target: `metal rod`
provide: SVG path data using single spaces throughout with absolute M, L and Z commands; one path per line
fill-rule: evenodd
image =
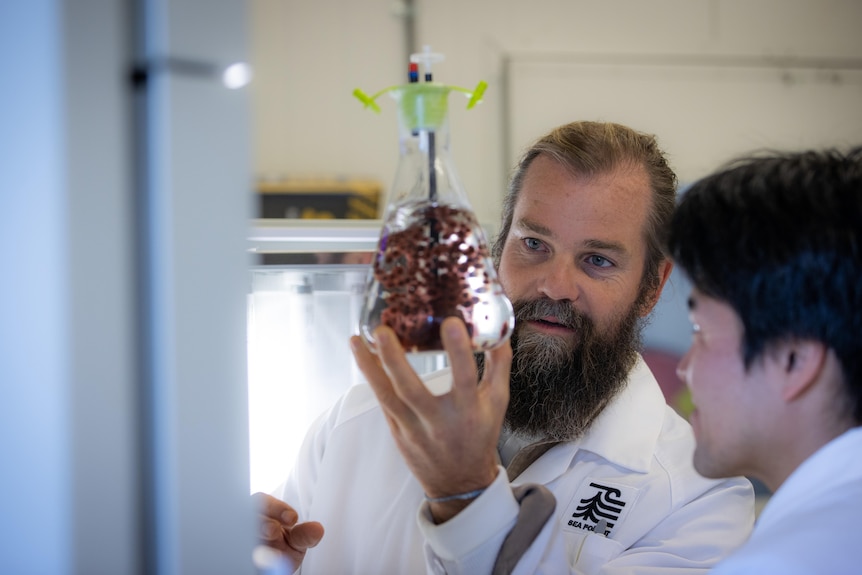
M 437 201 L 437 183 L 435 166 L 436 152 L 436 139 L 434 131 L 430 130 L 427 132 L 428 140 L 428 157 L 429 179 L 429 199 L 432 203 Z

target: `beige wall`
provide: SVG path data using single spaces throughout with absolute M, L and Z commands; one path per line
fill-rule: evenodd
M 436 80 L 469 88 L 482 78 L 490 84 L 483 105 L 468 112 L 453 98 L 451 116 L 452 148 L 456 166 L 481 221 L 495 222 L 508 171 L 522 148 L 552 126 L 578 118 L 621 121 L 658 135 L 684 183 L 698 177 L 732 156 L 759 147 L 793 148 L 862 142 L 862 3 L 854 0 L 538 0 L 417 0 L 416 44 L 429 44 L 448 58 L 435 69 Z M 377 177 L 388 187 L 397 161 L 395 110 L 384 101 L 380 116 L 363 109 L 350 95 L 355 86 L 371 92 L 403 81 L 407 52 L 399 3 L 388 0 L 252 0 L 255 124 L 255 168 L 257 177 L 318 174 Z M 777 59 L 797 58 L 796 64 L 776 63 Z

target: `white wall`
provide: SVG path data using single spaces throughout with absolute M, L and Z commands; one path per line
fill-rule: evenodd
M 793 147 L 862 141 L 862 37 L 858 32 L 862 16 L 862 3 L 812 0 L 698 1 L 689 0 L 545 1 L 527 3 L 480 0 L 460 2 L 446 1 L 423 2 L 420 38 L 457 57 L 458 75 L 492 74 L 487 105 L 496 111 L 488 116 L 488 130 L 466 130 L 459 142 L 465 150 L 487 150 L 488 132 L 510 131 L 508 148 L 493 160 L 506 162 L 499 170 L 484 169 L 484 173 L 505 173 L 528 142 L 558 124 L 579 118 L 621 121 L 659 136 L 683 182 L 699 177 L 732 155 L 765 145 Z M 828 69 L 821 73 L 771 65 L 771 57 L 793 57 L 803 59 L 854 59 L 855 71 Z M 471 188 L 493 203 L 495 189 L 488 186 L 488 177 L 480 172 Z M 482 160 L 467 159 L 470 164 L 493 166 L 486 153 Z
M 390 85 L 401 83 L 406 75 L 403 19 L 393 13 L 391 0 L 362 0 L 345 2 L 340 0 L 251 0 L 251 56 L 255 75 L 252 85 L 255 131 L 255 174 L 262 178 L 314 175 L 339 175 L 376 177 L 387 184 L 394 174 L 397 157 L 397 141 L 394 108 L 379 115 L 367 110 L 351 95 L 354 88 L 361 88 L 370 94 Z

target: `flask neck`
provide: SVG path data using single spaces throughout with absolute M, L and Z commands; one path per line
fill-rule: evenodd
M 444 121 L 434 129 L 419 128 L 411 131 L 403 130 L 400 142 L 400 155 L 398 175 L 396 179 L 394 200 L 399 201 L 424 201 L 430 203 L 442 203 L 465 207 L 468 203 L 456 175 L 450 156 L 448 126 Z
M 410 155 L 417 155 L 435 157 L 449 155 L 450 139 L 448 125 L 444 123 L 434 129 L 415 129 L 411 131 L 404 129 L 400 130 L 400 144 L 399 148 L 401 156 Z

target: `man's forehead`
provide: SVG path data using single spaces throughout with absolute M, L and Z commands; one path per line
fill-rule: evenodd
M 573 191 L 574 198 L 558 190 L 538 189 L 530 190 L 520 198 L 513 215 L 512 228 L 518 231 L 578 244 L 588 248 L 616 251 L 636 251 L 634 244 L 640 245 L 645 244 L 645 235 L 648 222 L 648 205 L 640 205 L 635 201 L 625 201 L 632 196 L 625 193 L 613 193 L 604 198 L 604 190 Z

